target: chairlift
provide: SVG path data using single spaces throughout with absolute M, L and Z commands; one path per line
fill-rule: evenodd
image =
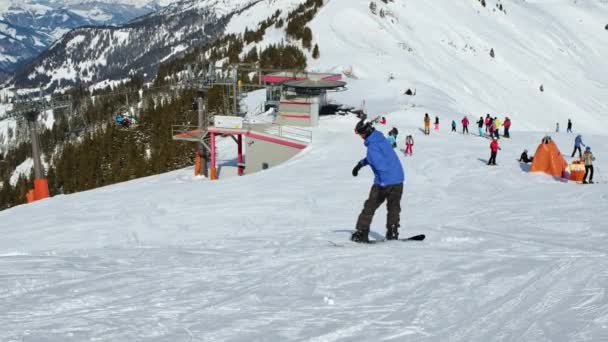
M 76 138 L 81 136 L 89 130 L 87 121 L 82 112 L 78 111 L 76 115 L 72 115 L 68 116 L 68 130 L 65 135 L 69 138 Z M 74 121 L 77 121 L 75 125 Z
M 118 126 L 126 129 L 130 129 L 138 126 L 139 123 L 135 116 L 129 115 L 125 115 L 122 113 L 118 113 L 115 118 L 115 122 Z

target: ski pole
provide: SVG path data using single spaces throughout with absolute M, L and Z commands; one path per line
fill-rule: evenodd
M 597 178 L 601 180 L 601 182 L 606 182 L 606 181 L 603 176 L 602 172 L 601 172 L 599 167 L 596 167 L 597 172 L 598 176 Z

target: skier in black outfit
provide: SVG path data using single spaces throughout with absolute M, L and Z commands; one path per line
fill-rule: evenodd
M 567 128 L 567 133 L 572 133 L 572 124 L 571 119 L 568 119 Z
M 362 138 L 367 149 L 366 157 L 358 162 L 351 172 L 355 178 L 362 167 L 369 165 L 375 176 L 372 188 L 356 223 L 356 230 L 350 238 L 353 242 L 369 243 L 369 229 L 375 212 L 386 199 L 387 203 L 386 240 L 398 239 L 401 209 L 400 205 L 405 177 L 404 170 L 397 155 L 388 141 L 382 134 L 374 129 L 371 123 L 360 120 L 355 127 L 355 133 Z

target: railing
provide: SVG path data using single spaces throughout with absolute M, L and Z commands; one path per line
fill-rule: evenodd
M 273 135 L 299 141 L 310 143 L 312 142 L 312 131 L 292 126 L 272 125 L 264 130 L 264 132 Z
M 174 140 L 180 140 L 197 141 L 202 140 L 204 133 L 200 130 L 198 126 L 194 125 L 171 125 L 171 133 Z
M 296 140 L 308 143 L 312 143 L 312 131 L 307 129 L 294 126 L 286 126 L 275 124 L 274 122 L 255 117 L 254 120 L 256 122 L 251 122 L 248 120 L 244 120 L 244 128 L 251 130 L 257 130 L 253 126 L 261 122 L 265 126 L 261 131 L 267 134 L 274 135 L 280 137 Z
M 276 124 L 256 118 L 255 123 L 244 120 L 243 125 L 243 129 L 249 131 L 255 131 L 288 139 L 295 140 L 307 143 L 312 143 L 312 131 L 307 129 L 293 126 L 284 126 Z M 171 133 L 174 140 L 201 141 L 204 136 L 204 131 L 198 130 L 198 126 L 194 125 L 172 125 L 171 129 Z

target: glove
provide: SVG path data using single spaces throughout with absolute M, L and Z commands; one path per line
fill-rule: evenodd
M 352 173 L 353 176 L 356 177 L 357 177 L 359 171 L 362 167 L 363 166 L 359 163 L 357 163 L 357 165 L 353 168 Z

